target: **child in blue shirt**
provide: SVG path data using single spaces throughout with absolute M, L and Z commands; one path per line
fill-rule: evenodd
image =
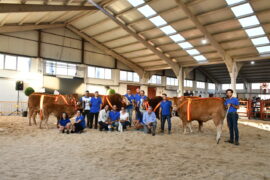
M 71 122 L 69 118 L 68 117 L 67 113 L 63 112 L 65 113 L 62 113 L 62 116 L 59 122 L 60 128 L 59 126 L 59 131 L 63 133 L 65 133 L 65 130 L 67 130 L 67 131 L 66 133 L 69 134 L 70 126 L 71 126 Z

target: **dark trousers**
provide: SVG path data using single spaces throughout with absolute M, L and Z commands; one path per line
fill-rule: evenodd
M 82 132 L 84 128 L 80 125 L 82 124 L 76 123 L 74 124 L 75 128 L 75 133 Z
M 108 124 L 105 123 L 101 121 L 97 122 L 99 123 L 99 129 L 101 132 L 104 128 L 107 132 L 108 130 Z
M 230 133 L 230 141 L 233 142 L 234 142 L 235 139 L 235 142 L 239 142 L 239 138 L 238 123 L 238 114 L 235 112 L 231 112 L 229 113 L 228 113 L 227 117 L 227 121 Z
M 84 110 L 83 114 L 84 118 L 87 117 L 87 127 L 90 127 L 90 110 Z
M 164 115 L 166 116 L 162 115 L 161 120 L 161 130 L 164 131 L 165 123 L 167 119 L 168 123 L 168 130 L 171 131 L 171 119 L 170 115 Z
M 94 128 L 97 129 L 98 118 L 99 112 L 95 113 L 92 113 L 91 111 L 90 116 L 90 123 L 89 128 L 92 128 L 93 124 L 93 120 L 95 117 Z

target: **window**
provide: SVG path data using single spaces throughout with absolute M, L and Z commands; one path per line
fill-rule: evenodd
M 239 21 L 243 28 L 251 26 L 259 25 L 260 23 L 256 16 L 251 16 L 249 17 L 244 18 L 240 19 L 239 20 Z
M 167 23 L 162 17 L 158 16 L 154 17 L 150 19 L 149 19 L 154 25 L 158 27 L 159 26 L 161 26 L 167 24 Z
M 144 0 L 128 0 L 131 5 L 135 7 L 140 5 L 144 3 Z
M 190 56 L 191 54 L 191 56 L 200 54 L 200 52 L 196 49 L 191 49 L 186 51 Z
M 239 90 L 243 90 L 244 88 L 244 84 L 240 83 L 241 84 L 236 84 L 236 89 Z
M 149 5 L 145 5 L 145 6 L 138 8 L 138 12 L 139 11 L 147 18 L 156 14 L 155 10 L 152 9 Z
M 236 4 L 242 2 L 246 0 L 226 0 L 227 4 L 230 5 Z
M 59 75 L 67 75 L 67 63 L 65 63 L 57 62 L 56 67 L 56 74 Z
M 189 80 L 184 80 L 184 86 L 187 87 L 193 87 L 193 81 Z
M 161 84 L 161 76 L 155 75 L 153 75 L 149 81 L 148 82 L 148 83 L 155 84 Z
M 5 58 L 5 67 L 3 68 L 10 70 L 16 70 L 17 66 L 17 57 L 15 56 L 6 55 Z
M 258 52 L 261 54 L 261 53 L 265 53 L 270 52 L 270 46 L 263 46 L 261 47 L 257 47 Z
M 17 70 L 20 71 L 25 72 L 29 72 L 30 70 L 30 58 L 24 57 L 18 57 L 18 65 Z
M 260 36 L 261 35 L 265 35 L 265 33 L 262 27 L 257 27 L 255 28 L 247 29 L 245 30 L 249 37 Z
M 252 42 L 255 46 L 265 44 L 269 44 L 270 43 L 268 38 L 266 37 L 261 37 L 257 38 L 251 39 Z
M 3 69 L 4 67 L 4 55 L 2 54 L 0 54 L 0 69 Z
M 66 75 L 71 76 L 76 76 L 77 72 L 77 68 L 75 64 L 68 64 L 68 74 Z
M 226 90 L 231 88 L 231 84 L 222 84 L 222 90 Z
M 270 95 L 264 94 L 259 94 L 258 97 L 259 97 L 263 100 L 265 100 L 270 99 Z
M 109 79 L 113 78 L 111 76 L 111 69 L 106 68 L 102 68 L 98 67 L 88 66 L 88 77 L 92 78 L 103 79 Z
M 253 83 L 251 84 L 252 88 L 252 89 L 257 90 L 255 89 L 260 89 L 261 84 L 259 83 Z
M 134 72 L 120 71 L 120 80 L 122 81 L 126 81 L 139 82 L 140 78 L 139 80 L 139 76 L 138 74 Z
M 231 9 L 236 17 L 238 17 L 254 13 L 253 9 L 252 8 L 249 3 L 244 4 L 240 5 L 239 5 L 231 8 Z
M 206 56 L 200 55 L 196 56 L 193 57 L 193 58 L 198 61 L 205 61 L 208 60 L 204 57 Z
M 172 26 L 169 25 L 167 26 L 160 28 L 161 32 L 162 31 L 167 35 L 171 34 L 176 33 L 176 31 Z
M 168 36 L 175 42 L 184 41 L 185 40 L 184 37 L 183 37 L 179 34 L 175 34 L 177 35 Z
M 211 90 L 215 90 L 215 84 L 213 83 L 208 83 L 208 89 Z
M 186 49 L 193 48 L 193 46 L 188 42 L 184 42 L 182 43 L 178 43 L 178 44 L 182 49 Z
M 45 73 L 50 75 L 71 76 L 76 76 L 77 72 L 77 68 L 76 64 L 72 64 L 61 62 L 50 61 L 46 61 Z
M 205 87 L 205 83 L 203 82 L 197 82 L 197 88 L 200 88 L 204 89 Z
M 170 86 L 178 86 L 178 82 L 177 78 L 175 78 L 167 77 L 166 80 L 166 84 Z
M 48 74 L 55 75 L 56 73 L 56 62 L 50 61 L 46 61 L 46 73 Z

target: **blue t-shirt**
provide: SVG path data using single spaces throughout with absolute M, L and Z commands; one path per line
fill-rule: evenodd
M 127 94 L 124 96 L 127 97 L 128 101 L 129 99 L 130 105 L 129 105 L 125 108 L 130 109 L 134 108 L 133 107 L 133 103 L 131 102 L 135 100 L 135 99 L 133 95 L 130 95 L 130 96 Z
M 225 106 L 227 106 L 227 104 L 231 104 L 237 106 L 239 105 L 239 102 L 237 98 L 233 97 L 230 99 L 229 98 L 225 100 L 227 101 L 224 102 Z M 237 109 L 231 106 L 230 107 L 228 111 L 229 112 L 237 112 Z
M 162 101 L 160 104 L 161 110 L 161 115 L 165 116 L 169 116 L 171 113 L 172 102 L 167 100 L 166 101 Z
M 141 97 L 140 94 L 139 95 L 138 93 L 134 95 L 134 97 L 136 104 L 139 102 Z
M 75 118 L 75 122 L 81 121 L 79 123 L 84 129 L 86 125 L 85 124 L 85 120 L 83 115 L 80 116 Z
M 120 117 L 120 112 L 116 111 L 110 111 L 109 114 L 109 119 L 110 117 L 111 121 L 115 121 L 119 119 Z
M 61 119 L 59 123 L 61 127 L 62 126 L 66 126 L 67 124 L 71 122 L 70 119 Z
M 102 103 L 102 101 L 100 97 L 95 98 L 97 97 L 92 97 L 90 103 L 91 101 L 91 107 L 90 112 L 95 113 L 99 112 L 100 110 L 100 106 Z

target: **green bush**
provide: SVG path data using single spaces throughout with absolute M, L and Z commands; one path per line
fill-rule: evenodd
M 108 89 L 107 91 L 107 95 L 111 95 L 116 93 L 114 89 Z
M 26 96 L 30 96 L 31 94 L 35 92 L 35 90 L 31 87 L 27 87 L 24 92 Z

